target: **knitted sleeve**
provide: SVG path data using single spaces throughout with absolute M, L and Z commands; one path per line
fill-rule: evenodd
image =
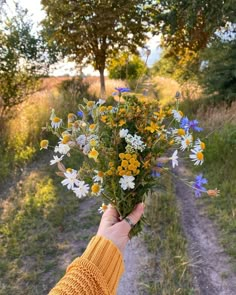
M 68 267 L 65 275 L 50 292 L 49 295 L 111 295 L 116 294 L 116 290 L 118 285 L 119 280 L 124 270 L 124 265 L 121 252 L 119 250 L 112 242 L 100 236 L 94 236 L 90 242 L 87 248 L 81 257 L 75 259 Z

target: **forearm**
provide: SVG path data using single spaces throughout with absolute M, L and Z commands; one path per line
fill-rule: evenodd
M 119 280 L 124 270 L 124 265 L 122 255 L 118 249 L 111 241 L 99 236 L 95 236 L 90 242 L 87 248 L 81 257 L 74 260 L 68 267 L 65 275 L 51 291 L 50 295 L 70 295 L 89 294 L 87 295 L 96 294 L 116 294 L 116 290 L 118 285 Z

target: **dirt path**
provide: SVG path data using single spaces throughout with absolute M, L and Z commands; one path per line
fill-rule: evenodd
M 140 280 L 140 276 L 144 273 L 149 271 L 150 261 L 152 258 L 150 253 L 148 253 L 143 241 L 142 234 L 141 236 L 135 237 L 129 242 L 124 255 L 125 267 L 125 271 L 121 279 L 118 290 L 117 295 L 128 295 L 137 294 L 135 295 L 141 294 L 139 290 L 140 284 L 143 284 Z M 142 293 L 142 295 L 149 293 Z
M 185 234 L 188 241 L 188 248 L 191 261 L 195 287 L 196 291 L 196 295 L 236 295 L 236 277 L 233 273 L 229 262 L 229 258 L 225 253 L 222 247 L 219 245 L 217 235 L 216 229 L 212 222 L 204 215 L 200 207 L 193 196 L 191 189 L 187 187 L 182 181 L 176 181 L 176 194 L 181 213 L 182 223 Z M 185 179 L 189 175 L 188 171 L 184 168 L 179 168 L 177 174 Z

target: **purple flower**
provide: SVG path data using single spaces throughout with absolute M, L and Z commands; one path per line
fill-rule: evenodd
M 196 120 L 190 120 L 186 117 L 185 117 L 181 119 L 180 126 L 182 128 L 187 132 L 188 132 L 190 128 L 191 129 L 195 131 L 199 132 L 203 130 L 204 129 L 198 126 L 199 122 Z
M 161 163 L 157 163 L 156 167 L 153 168 L 151 174 L 151 176 L 155 178 L 156 177 L 160 177 L 161 176 L 160 172 L 163 166 L 163 164 Z
M 193 187 L 194 191 L 196 197 L 201 197 L 202 193 L 207 191 L 205 187 L 203 185 L 208 183 L 206 182 L 208 182 L 206 178 L 205 177 L 204 179 L 202 174 L 200 174 L 196 176 L 195 181 L 192 187 Z
M 83 117 L 83 112 L 82 111 L 78 111 L 77 113 L 78 117 L 82 117 L 81 118 Z
M 195 131 L 199 132 L 203 130 L 204 129 L 198 126 L 199 122 L 196 120 L 191 120 L 193 121 L 189 121 L 189 127 Z
M 183 117 L 180 122 L 180 128 L 184 129 L 185 131 L 189 131 L 189 119 L 187 117 Z
M 120 87 L 116 87 L 118 88 L 115 88 L 119 93 L 130 92 L 130 88 Z

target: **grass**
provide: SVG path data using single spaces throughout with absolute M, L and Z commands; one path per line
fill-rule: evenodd
M 190 264 L 187 253 L 187 244 L 180 225 L 180 218 L 173 190 L 171 176 L 167 175 L 165 179 L 162 180 L 165 185 L 165 191 L 153 192 L 148 198 L 146 211 L 147 221 L 148 225 L 144 233 L 145 243 L 149 251 L 155 255 L 147 275 L 146 273 L 142 279 L 145 282 L 142 286 L 142 291 L 150 295 L 158 294 L 162 295 L 173 294 L 185 294 L 187 295 L 194 294 L 190 269 Z
M 204 205 L 206 209 L 206 213 L 213 221 L 217 225 L 220 241 L 226 251 L 232 259 L 232 261 L 236 272 L 236 197 L 236 187 L 235 183 L 236 175 L 236 159 L 235 155 L 236 151 L 236 117 L 235 113 L 236 109 L 236 102 L 234 102 L 230 108 L 223 104 L 214 107 L 208 100 L 199 99 L 194 101 L 189 100 L 185 101 L 181 104 L 180 108 L 186 114 L 193 118 L 197 118 L 200 122 L 200 126 L 204 127 L 204 132 L 200 136 L 206 144 L 205 161 L 202 167 L 196 168 L 197 171 L 201 171 L 208 180 L 208 188 L 218 188 L 220 191 L 220 196 L 214 199 L 206 198 L 200 200 Z
M 80 211 L 80 203 L 78 199 L 59 184 L 60 178 L 54 175 L 53 171 L 49 172 L 46 166 L 45 170 L 37 171 L 32 171 L 24 181 L 22 185 L 16 187 L 5 201 L 2 208 L 0 227 L 0 235 L 1 239 L 0 250 L 1 261 L 0 264 L 0 294 L 4 295 L 23 294 L 46 294 L 55 284 L 63 274 L 68 263 L 83 252 L 87 243 L 96 230 L 100 217 L 97 213 L 97 206 L 92 206 L 86 209 L 86 213 Z M 70 257 L 63 263 L 63 258 L 66 254 Z M 80 217 L 84 214 L 86 214 L 84 218 Z

